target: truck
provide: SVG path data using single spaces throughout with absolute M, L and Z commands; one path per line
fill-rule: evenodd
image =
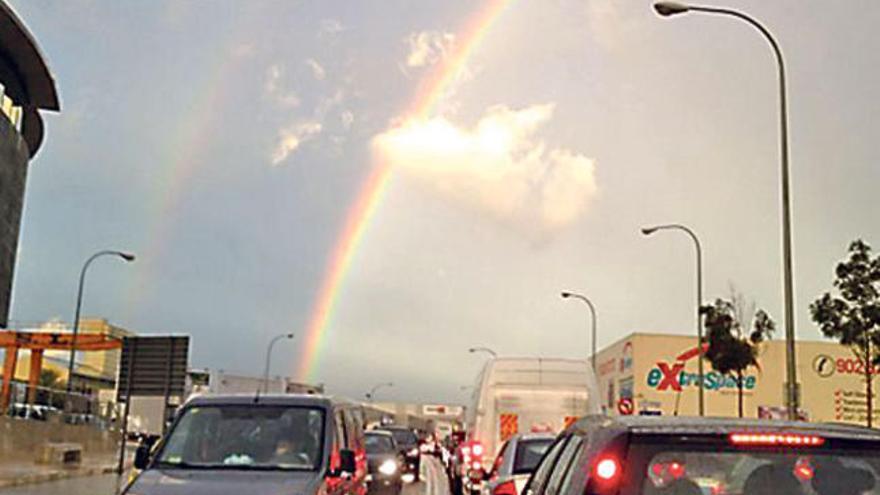
M 519 433 L 557 433 L 583 416 L 601 412 L 597 383 L 591 367 L 586 360 L 560 358 L 493 358 L 488 361 L 477 378 L 471 402 L 466 415 L 467 441 L 458 449 L 453 486 L 463 493 L 479 491 L 483 477 L 502 446 L 511 437 Z

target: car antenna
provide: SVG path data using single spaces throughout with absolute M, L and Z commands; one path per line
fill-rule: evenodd
M 254 398 L 253 404 L 254 403 L 255 404 L 259 403 L 260 395 L 260 391 L 262 384 L 258 384 Z

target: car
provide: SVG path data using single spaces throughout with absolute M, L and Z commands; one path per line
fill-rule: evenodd
M 419 447 L 419 438 L 413 430 L 402 426 L 386 425 L 378 429 L 390 432 L 393 436 L 403 457 L 405 462 L 404 473 L 411 475 L 413 481 L 419 481 L 420 477 L 421 455 Z
M 503 444 L 496 459 L 487 475 L 488 479 L 483 488 L 482 495 L 516 495 L 520 493 L 534 470 L 551 444 L 552 444 L 556 436 L 548 434 L 527 434 L 525 435 L 516 435 Z
M 330 397 L 314 395 L 218 395 L 193 397 L 182 407 L 167 433 L 152 450 L 143 445 L 136 450 L 134 466 L 139 472 L 123 491 L 126 495 L 227 494 L 262 494 L 294 493 L 305 495 L 365 495 L 367 468 L 363 434 L 363 413 L 359 405 Z
M 392 434 L 388 431 L 372 430 L 365 434 L 366 453 L 369 472 L 367 476 L 368 486 L 368 493 L 372 495 L 398 495 L 402 490 L 402 474 L 403 460 L 400 455 L 398 447 Z
M 585 417 L 566 429 L 555 439 L 523 490 L 523 495 L 853 495 L 875 492 L 880 486 L 880 431 L 861 427 L 833 424 L 743 419 L 624 416 L 615 418 L 603 417 Z

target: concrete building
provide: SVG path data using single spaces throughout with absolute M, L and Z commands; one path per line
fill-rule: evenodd
M 21 20 L 4 1 L 0 0 L 0 328 L 5 328 L 7 324 L 16 254 L 20 229 L 28 163 L 37 154 L 43 139 L 44 129 L 39 110 L 59 111 L 60 106 L 54 80 L 32 35 Z
M 635 414 L 695 416 L 698 411 L 698 352 L 695 336 L 634 333 L 599 352 L 597 356 L 597 377 L 603 409 L 612 414 Z M 797 374 L 801 392 L 801 416 L 811 421 L 826 421 L 864 424 L 868 415 L 863 366 L 850 350 L 832 341 L 798 341 L 797 346 Z M 751 368 L 744 374 L 743 389 L 744 417 L 784 418 L 785 344 L 784 340 L 773 340 L 761 346 L 758 358 L 760 369 Z M 738 415 L 738 389 L 735 377 L 715 372 L 708 362 L 704 362 L 704 392 L 706 416 L 732 416 Z M 874 424 L 879 424 L 880 414 L 877 410 L 880 401 L 874 400 Z

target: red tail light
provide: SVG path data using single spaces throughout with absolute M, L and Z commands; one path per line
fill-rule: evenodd
M 801 458 L 796 462 L 793 470 L 793 474 L 801 481 L 809 481 L 813 479 L 815 471 L 809 459 L 805 458 Z
M 615 483 L 618 480 L 620 472 L 620 466 L 617 460 L 611 457 L 603 457 L 595 464 L 594 473 L 597 478 L 605 484 Z
M 743 446 L 775 446 L 798 447 L 802 446 L 807 447 L 821 446 L 826 442 L 823 437 L 812 435 L 781 433 L 735 433 L 728 436 L 731 444 Z
M 478 457 L 482 456 L 484 452 L 484 448 L 483 447 L 479 442 L 475 442 L 472 446 L 471 451 L 472 449 L 473 455 Z
M 518 495 L 514 481 L 510 480 L 496 485 L 492 491 L 492 495 Z

